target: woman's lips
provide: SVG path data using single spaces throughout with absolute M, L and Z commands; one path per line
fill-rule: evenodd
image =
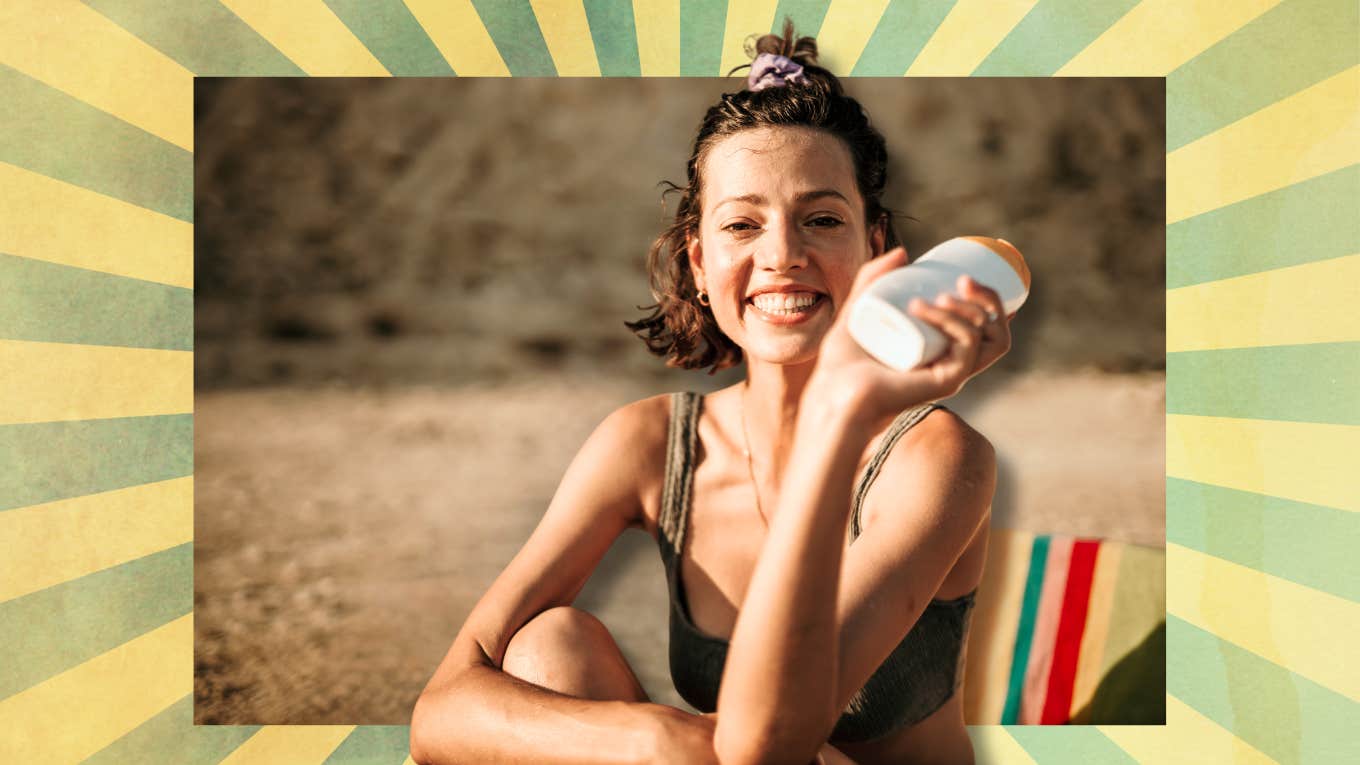
M 813 302 L 805 307 L 773 313 L 762 310 L 755 302 L 753 298 L 749 298 L 744 302 L 747 310 L 761 320 L 772 325 L 783 326 L 800 324 L 810 320 L 813 316 L 820 312 L 827 300 L 825 295 L 816 294 Z

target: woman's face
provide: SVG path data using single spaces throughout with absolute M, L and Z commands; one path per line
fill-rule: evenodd
M 698 288 L 708 293 L 719 328 L 751 358 L 778 364 L 796 364 L 814 360 L 821 340 L 848 296 L 857 268 L 883 250 L 883 228 L 876 224 L 870 232 L 864 217 L 864 202 L 857 188 L 850 150 L 836 137 L 810 128 L 780 127 L 747 130 L 725 138 L 710 149 L 702 164 L 701 221 L 697 235 L 689 240 L 690 262 Z

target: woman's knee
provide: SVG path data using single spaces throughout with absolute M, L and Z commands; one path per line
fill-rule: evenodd
M 644 700 L 645 695 L 605 625 L 591 613 L 571 607 L 556 607 L 544 611 L 520 628 L 509 642 L 502 664 L 502 670 L 523 680 L 566 694 L 586 698 Z

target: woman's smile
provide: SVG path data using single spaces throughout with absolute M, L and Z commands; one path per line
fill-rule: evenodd
M 766 291 L 754 295 L 746 300 L 747 313 L 764 322 L 779 326 L 785 326 L 804 323 L 825 308 L 828 301 L 824 295 L 810 291 Z

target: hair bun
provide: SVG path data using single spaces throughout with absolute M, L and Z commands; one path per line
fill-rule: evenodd
M 767 34 L 759 36 L 752 44 L 749 40 L 744 47 L 746 53 L 753 59 L 759 54 L 768 53 L 786 57 L 801 65 L 817 65 L 818 50 L 815 38 L 806 36 L 796 38 L 792 18 L 785 17 L 782 34 Z

